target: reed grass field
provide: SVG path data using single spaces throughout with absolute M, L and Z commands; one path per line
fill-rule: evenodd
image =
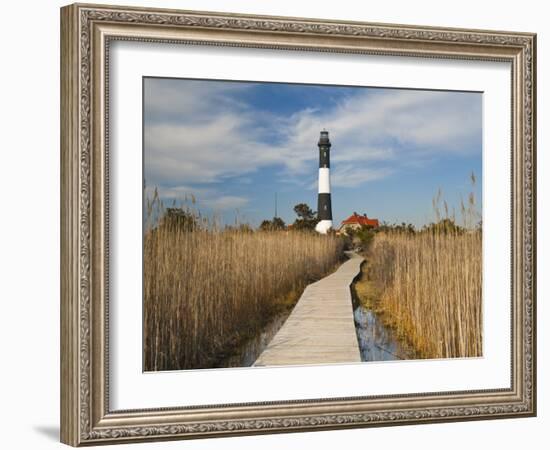
M 377 233 L 367 253 L 367 262 L 364 269 L 368 286 L 359 286 L 364 291 L 369 291 L 374 301 L 376 310 L 391 327 L 414 348 L 420 358 L 478 357 L 482 354 L 482 234 L 480 229 L 459 232 L 441 233 L 428 232 L 406 233 Z
M 342 240 L 334 236 L 323 236 L 310 232 L 288 231 L 253 231 L 246 227 L 234 229 L 218 229 L 214 226 L 201 226 L 193 229 L 173 223 L 161 223 L 157 226 L 148 228 L 144 237 L 144 366 L 147 371 L 218 367 L 219 361 L 229 354 L 242 340 L 258 331 L 282 308 L 290 308 L 307 284 L 324 276 L 337 266 L 342 256 Z

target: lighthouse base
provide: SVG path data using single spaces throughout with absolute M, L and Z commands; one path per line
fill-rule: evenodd
M 326 234 L 332 227 L 332 220 L 320 220 L 322 221 L 318 222 L 315 228 L 316 231 L 321 234 Z

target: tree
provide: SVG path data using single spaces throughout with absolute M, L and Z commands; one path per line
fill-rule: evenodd
M 390 224 L 384 221 L 376 230 L 378 232 L 383 232 L 391 233 L 393 232 L 398 233 L 402 233 L 415 234 L 416 230 L 414 225 L 410 223 L 407 224 L 403 222 L 400 224 Z
M 433 234 L 461 234 L 465 232 L 465 228 L 458 225 L 453 220 L 448 218 L 444 218 L 436 223 L 432 223 L 424 228 L 424 230 Z
M 272 222 L 271 221 L 266 219 L 267 220 L 263 220 L 260 225 L 259 228 L 261 231 L 270 231 L 272 226 Z
M 305 220 L 309 220 L 314 219 L 316 213 L 306 204 L 305 203 L 301 203 L 294 206 L 294 210 L 299 219 Z
M 167 208 L 162 218 L 161 222 L 161 226 L 165 226 L 172 230 L 195 231 L 198 227 L 197 218 L 190 212 L 181 208 L 171 207 L 173 208 Z
M 272 226 L 274 230 L 284 230 L 286 227 L 286 225 L 284 221 L 279 217 L 274 217 L 272 221 Z
M 294 211 L 298 217 L 295 221 L 293 225 L 293 229 L 300 230 L 314 230 L 316 225 L 318 221 L 316 217 L 316 213 L 305 203 L 301 203 L 294 206 Z
M 234 226 L 226 225 L 225 228 L 226 231 L 229 231 L 241 233 L 253 233 L 254 231 L 250 225 L 246 223 L 242 223 L 244 224 L 239 224 Z
M 350 240 L 352 245 L 356 247 L 361 246 L 362 250 L 366 250 L 370 245 L 376 233 L 376 231 L 374 227 L 370 225 L 362 225 L 357 228 L 348 228 L 345 233 Z
M 261 224 L 260 225 L 259 229 L 263 231 L 276 231 L 283 230 L 287 227 L 285 223 L 282 219 L 278 217 L 274 217 L 271 221 L 269 220 L 263 220 Z

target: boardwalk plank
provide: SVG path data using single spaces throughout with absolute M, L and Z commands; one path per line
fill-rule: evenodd
M 361 358 L 355 328 L 350 285 L 359 271 L 363 258 L 353 253 L 349 253 L 350 259 L 342 264 L 336 272 L 314 283 L 308 285 L 288 318 L 264 351 L 256 361 L 254 366 L 266 366 L 360 362 Z

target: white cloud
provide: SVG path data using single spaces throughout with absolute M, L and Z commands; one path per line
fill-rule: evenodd
M 145 192 L 145 199 L 153 200 L 155 188 L 159 197 L 165 202 L 173 202 L 165 205 L 169 207 L 172 203 L 179 207 L 183 205 L 191 206 L 200 210 L 204 206 L 215 211 L 229 211 L 238 209 L 246 206 L 249 202 L 249 198 L 241 196 L 229 195 L 220 194 L 218 189 L 212 188 L 204 188 L 193 186 L 186 186 L 182 185 L 173 187 L 157 186 L 147 186 Z
M 472 98 L 472 94 L 405 90 L 362 90 L 325 110 L 305 109 L 287 117 L 277 116 L 251 108 L 235 94 L 246 94 L 250 85 L 239 83 L 221 83 L 169 81 L 153 80 L 146 90 L 148 124 L 145 130 L 146 181 L 150 185 L 174 185 L 210 182 L 213 186 L 228 177 L 245 176 L 263 167 L 279 165 L 283 177 L 303 180 L 312 170 L 318 157 L 316 143 L 321 129 L 328 128 L 333 144 L 333 186 L 352 187 L 396 173 L 404 166 L 419 165 L 446 153 L 461 154 L 479 150 L 481 125 L 481 100 Z M 227 203 L 236 204 L 243 200 L 226 198 Z M 278 140 L 272 138 L 275 129 L 278 135 Z M 221 202 L 210 202 L 219 206 Z
M 208 116 L 213 106 L 235 109 L 246 107 L 227 94 L 234 93 L 248 89 L 247 83 L 214 83 L 197 80 L 187 80 L 159 78 L 147 78 L 144 87 L 144 95 L 147 102 L 146 111 L 150 117 L 155 117 L 165 120 L 170 119 L 174 120 L 181 119 L 190 121 Z
M 216 211 L 236 210 L 245 206 L 249 203 L 249 199 L 244 197 L 235 196 L 227 195 L 222 195 L 221 197 L 207 199 L 203 202 L 212 209 Z
M 353 165 L 347 164 L 345 165 L 339 165 L 333 170 L 332 179 L 331 181 L 333 185 L 341 187 L 357 187 L 364 183 L 384 178 L 392 174 L 393 170 L 390 168 L 384 168 L 374 169 L 359 165 Z

